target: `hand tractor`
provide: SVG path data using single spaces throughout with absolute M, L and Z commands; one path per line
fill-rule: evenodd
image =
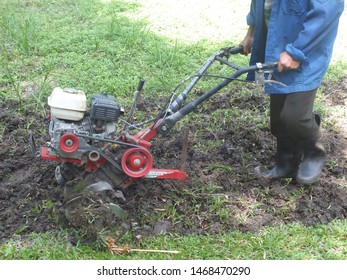
M 91 95 L 88 108 L 86 94 L 79 90 L 55 88 L 47 100 L 51 110 L 49 129 L 50 140 L 46 147 L 37 148 L 33 137 L 30 138 L 31 147 L 36 156 L 43 160 L 56 161 L 55 178 L 59 185 L 64 186 L 64 193 L 66 206 L 65 215 L 72 224 L 77 224 L 72 215 L 79 209 L 86 210 L 91 202 L 96 200 L 84 198 L 85 193 L 101 194 L 107 210 L 114 215 L 120 217 L 124 216 L 125 212 L 116 201 L 124 200 L 123 191 L 137 180 L 150 179 L 163 179 L 184 180 L 188 176 L 183 170 L 154 168 L 154 160 L 150 151 L 153 139 L 159 135 L 165 135 L 169 133 L 177 122 L 190 113 L 198 106 L 243 74 L 254 71 L 257 83 L 261 84 L 275 82 L 271 77 L 272 70 L 277 66 L 277 62 L 261 63 L 245 67 L 241 67 L 232 63 L 228 60 L 231 55 L 241 53 L 242 47 L 228 47 L 210 56 L 197 72 L 180 83 L 170 96 L 166 105 L 156 117 L 139 123 L 131 123 L 137 100 L 145 81 L 140 80 L 132 106 L 126 118 L 123 110 L 116 100 L 114 96 L 103 93 Z M 187 102 L 187 96 L 202 77 L 213 77 L 221 80 L 217 85 L 199 96 L 194 100 Z M 208 75 L 207 70 L 216 62 L 232 69 L 232 73 L 228 76 Z M 177 94 L 178 89 L 185 83 L 189 83 L 181 93 Z M 117 123 L 121 122 L 124 127 L 117 130 Z

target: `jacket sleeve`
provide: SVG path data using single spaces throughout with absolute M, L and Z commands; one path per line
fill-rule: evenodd
M 307 61 L 307 54 L 309 54 L 311 50 L 321 47 L 322 43 L 328 45 L 334 41 L 336 36 L 340 15 L 342 14 L 344 7 L 344 0 L 310 0 L 310 7 L 306 15 L 306 17 L 303 23 L 303 28 L 294 42 L 286 46 L 286 51 L 296 60 L 302 62 Z
M 256 18 L 256 9 L 255 5 L 256 6 L 255 2 L 257 1 L 253 0 L 252 1 L 250 6 L 250 10 L 247 16 L 247 25 L 251 26 L 255 26 Z

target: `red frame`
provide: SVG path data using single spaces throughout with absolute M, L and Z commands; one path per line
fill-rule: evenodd
M 148 172 L 144 173 L 139 176 L 135 171 L 132 177 L 130 173 L 126 175 L 130 177 L 126 181 L 126 183 L 122 184 L 122 187 L 127 187 L 132 184 L 136 180 L 141 178 L 156 179 L 165 179 L 184 180 L 187 178 L 187 174 L 181 170 L 173 169 L 164 169 L 150 168 Z M 120 140 L 127 143 L 134 144 L 138 145 L 146 149 L 150 148 L 152 144 L 151 144 L 150 140 L 157 136 L 158 134 L 156 127 L 160 120 L 155 124 L 157 125 L 152 125 L 142 130 L 133 136 L 128 134 L 121 135 Z M 49 155 L 48 147 L 41 147 L 41 151 L 40 155 L 42 160 L 49 160 L 72 163 L 81 164 L 85 163 L 85 170 L 90 172 L 94 171 L 104 164 L 105 164 L 106 160 L 102 157 L 96 162 L 88 160 L 87 162 L 84 162 L 80 159 L 66 158 Z

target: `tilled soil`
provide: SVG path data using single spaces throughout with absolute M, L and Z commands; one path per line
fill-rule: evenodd
M 347 217 L 347 143 L 346 114 L 323 127 L 323 143 L 327 151 L 327 162 L 320 180 L 309 186 L 303 186 L 287 179 L 272 182 L 256 178 L 252 171 L 258 164 L 269 166 L 273 165 L 275 151 L 274 140 L 270 134 L 267 125 L 256 121 L 257 115 L 267 113 L 268 98 L 259 94 L 233 94 L 226 92 L 216 96 L 195 112 L 185 124 L 189 129 L 188 147 L 186 155 L 185 170 L 190 177 L 184 182 L 172 181 L 139 180 L 123 192 L 127 201 L 122 206 L 128 213 L 127 220 L 114 223 L 122 232 L 131 231 L 135 236 L 156 234 L 162 232 L 172 232 L 180 234 L 195 233 L 199 234 L 224 232 L 229 230 L 256 231 L 265 226 L 292 223 L 296 222 L 309 226 Z M 54 180 L 55 162 L 42 161 L 33 157 L 28 141 L 29 135 L 33 134 L 38 145 L 44 145 L 49 140 L 46 131 L 48 120 L 41 114 L 28 109 L 21 109 L 17 101 L 2 101 L 0 105 L 0 238 L 1 242 L 15 234 L 26 234 L 58 230 L 62 226 L 68 226 L 62 217 L 64 207 L 63 190 Z M 151 150 L 155 168 L 180 168 L 184 135 L 184 125 L 178 125 L 168 136 L 155 138 Z M 326 118 L 335 113 L 335 108 L 343 108 L 346 103 L 347 79 L 343 78 L 335 86 L 324 84 L 325 100 L 332 110 L 326 113 Z M 222 124 L 215 123 L 214 112 L 218 111 L 221 116 L 227 116 L 233 108 L 242 109 L 240 117 L 225 117 Z M 150 102 L 140 102 L 138 110 L 142 110 L 146 114 L 151 112 Z M 255 118 L 246 118 L 247 113 Z M 214 125 L 216 130 L 209 129 Z

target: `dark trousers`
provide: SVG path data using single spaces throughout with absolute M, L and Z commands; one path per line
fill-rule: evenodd
M 317 89 L 310 91 L 293 93 L 289 94 L 270 94 L 270 123 L 271 133 L 278 139 L 291 139 L 295 141 L 306 142 L 316 142 L 320 137 L 320 133 L 319 124 L 316 117 L 313 113 L 313 107 Z

